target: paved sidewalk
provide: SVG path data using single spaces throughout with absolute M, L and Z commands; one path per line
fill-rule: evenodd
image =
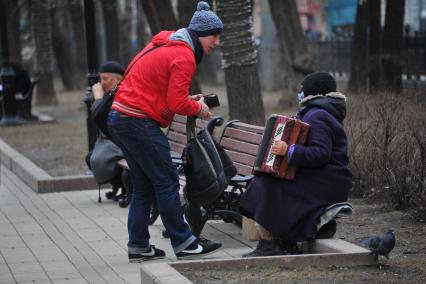
M 104 199 L 102 204 L 97 202 L 97 190 L 77 191 L 59 193 L 37 194 L 0 163 L 0 284 L 15 283 L 140 283 L 140 264 L 128 264 L 126 245 L 127 241 L 127 209 L 120 208 L 117 203 Z M 233 224 L 227 224 L 220 221 L 210 221 L 202 232 L 205 237 L 223 243 L 223 247 L 217 252 L 205 257 L 209 259 L 239 257 L 250 250 L 256 243 L 243 240 L 241 233 L 241 228 Z M 159 219 L 150 229 L 152 244 L 165 250 L 168 258 L 156 262 L 176 261 L 169 240 L 161 237 L 163 227 Z

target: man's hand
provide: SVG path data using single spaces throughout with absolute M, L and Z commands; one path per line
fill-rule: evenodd
M 286 142 L 282 141 L 275 141 L 272 146 L 271 149 L 271 153 L 275 155 L 277 155 L 284 156 L 286 153 L 288 148 L 288 144 Z
M 104 94 L 104 92 L 101 84 L 98 82 L 99 83 L 95 83 L 92 87 L 92 90 L 94 97 L 95 100 L 102 99 Z
M 192 100 L 193 100 L 197 101 L 203 97 L 203 95 L 201 94 L 198 94 L 194 95 L 188 97 Z
M 205 104 L 204 99 L 203 97 L 200 97 L 198 101 L 201 105 L 201 110 L 195 115 L 198 117 L 205 120 L 209 119 L 212 115 L 212 112 L 210 112 L 209 107 Z

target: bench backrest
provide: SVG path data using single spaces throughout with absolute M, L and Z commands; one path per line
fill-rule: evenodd
M 252 174 L 253 165 L 254 165 L 258 149 L 261 142 L 264 130 L 264 126 L 258 126 L 244 123 L 237 121 L 229 121 L 224 127 L 219 143 L 225 150 L 233 162 L 237 169 L 239 175 L 243 175 L 244 176 Z
M 175 115 L 173 120 L 167 131 L 167 136 L 171 149 L 172 153 L 180 155 L 183 151 L 183 150 L 187 143 L 187 139 L 186 124 L 187 116 Z M 212 134 L 214 127 L 219 126 L 223 124 L 223 117 L 214 117 L 209 120 L 196 119 L 196 133 L 202 128 L 206 128 Z

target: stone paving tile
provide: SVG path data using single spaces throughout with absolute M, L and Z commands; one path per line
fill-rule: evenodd
M 6 264 L 0 264 L 0 283 L 4 284 L 15 283 L 17 283 L 16 282 L 9 268 Z
M 2 231 L 1 229 L 0 235 L 5 236 L 11 235 L 14 236 L 18 235 L 18 233 L 15 228 L 11 223 L 2 223 L 1 226 Z
M 68 260 L 68 256 L 56 246 L 52 247 L 32 247 L 30 248 L 32 252 L 36 258 L 39 262 L 63 261 Z
M 5 235 L 1 236 L 0 246 L 0 250 L 6 248 L 24 248 L 26 247 L 25 243 L 21 240 L 17 234 L 13 234 L 15 235 Z
M 57 284 L 86 284 L 90 282 L 88 282 L 83 278 L 77 278 L 79 279 L 75 279 L 59 280 L 55 280 L 54 283 Z
M 24 282 L 45 281 L 51 281 L 48 277 L 40 264 L 35 262 L 31 262 L 27 263 L 25 262 L 23 263 L 16 263 L 8 264 L 9 267 L 17 282 Z
M 34 220 L 32 222 L 20 223 L 15 223 L 13 224 L 16 230 L 19 234 L 44 234 L 44 232 L 41 226 Z
M 0 251 L 5 261 L 9 264 L 21 263 L 26 262 L 37 262 L 37 261 L 34 255 L 31 250 L 27 247 L 19 247 L 17 248 L 6 248 L 0 249 Z
M 95 251 L 103 258 L 107 256 L 125 255 L 128 252 L 124 248 L 120 246 L 113 240 L 104 240 L 100 241 L 96 241 L 88 242 L 88 245 Z
M 129 264 L 127 257 L 127 216 L 128 208 L 120 208 L 117 203 L 104 198 L 102 203 L 97 203 L 98 191 L 94 190 L 42 194 L 36 194 L 8 170 L 1 169 L 0 174 L 0 196 L 6 196 L 5 200 L 0 199 L 0 283 L 32 282 L 63 283 L 140 283 L 140 264 Z M 213 254 L 203 257 L 207 259 L 238 257 L 243 253 L 250 251 L 256 242 L 248 242 L 242 239 L 240 227 L 214 220 L 207 223 L 203 232 L 203 236 L 223 243 L 223 248 Z M 162 237 L 163 226 L 159 217 L 154 225 L 149 227 L 152 244 L 166 251 L 166 259 L 151 261 L 153 262 L 164 262 L 177 261 L 169 240 Z M 107 190 L 102 190 L 103 197 Z
M 21 234 L 21 237 L 25 243 L 28 247 L 51 247 L 55 245 L 53 241 L 45 234 L 41 233 L 29 233 L 25 234 Z
M 72 228 L 75 230 L 97 228 L 97 226 L 95 222 L 86 218 L 68 218 L 70 219 L 66 219 L 66 221 L 70 226 Z
M 41 262 L 41 266 L 43 267 L 50 279 L 54 281 L 58 280 L 77 279 L 82 277 L 82 276 L 76 268 L 68 261 L 50 261 L 46 262 Z
M 0 249 L 0 265 L 5 265 L 6 263 L 4 257 L 3 258 L 2 254 Z

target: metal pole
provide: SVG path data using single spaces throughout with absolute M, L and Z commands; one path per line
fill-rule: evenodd
M 3 109 L 3 116 L 0 122 L 0 125 L 17 125 L 22 123 L 22 121 L 17 115 L 17 111 L 15 99 L 15 73 L 13 69 L 10 65 L 9 58 L 9 52 L 7 28 L 7 21 L 5 11 L 5 6 L 3 0 L 0 0 L 0 19 L 1 29 L 2 55 L 3 62 L 2 67 L 0 71 L 1 82 L 2 86 L 2 91 L 1 91 L 3 99 L 2 107 Z
M 84 0 L 84 9 L 85 20 L 86 40 L 87 53 L 88 71 L 88 87 L 85 96 L 83 100 L 86 105 L 87 109 L 87 116 L 86 120 L 88 139 L 88 144 L 89 152 L 93 149 L 96 141 L 98 130 L 92 118 L 90 108 L 93 101 L 92 85 L 99 81 L 98 66 L 98 59 L 96 37 L 95 15 L 94 6 L 93 0 Z

